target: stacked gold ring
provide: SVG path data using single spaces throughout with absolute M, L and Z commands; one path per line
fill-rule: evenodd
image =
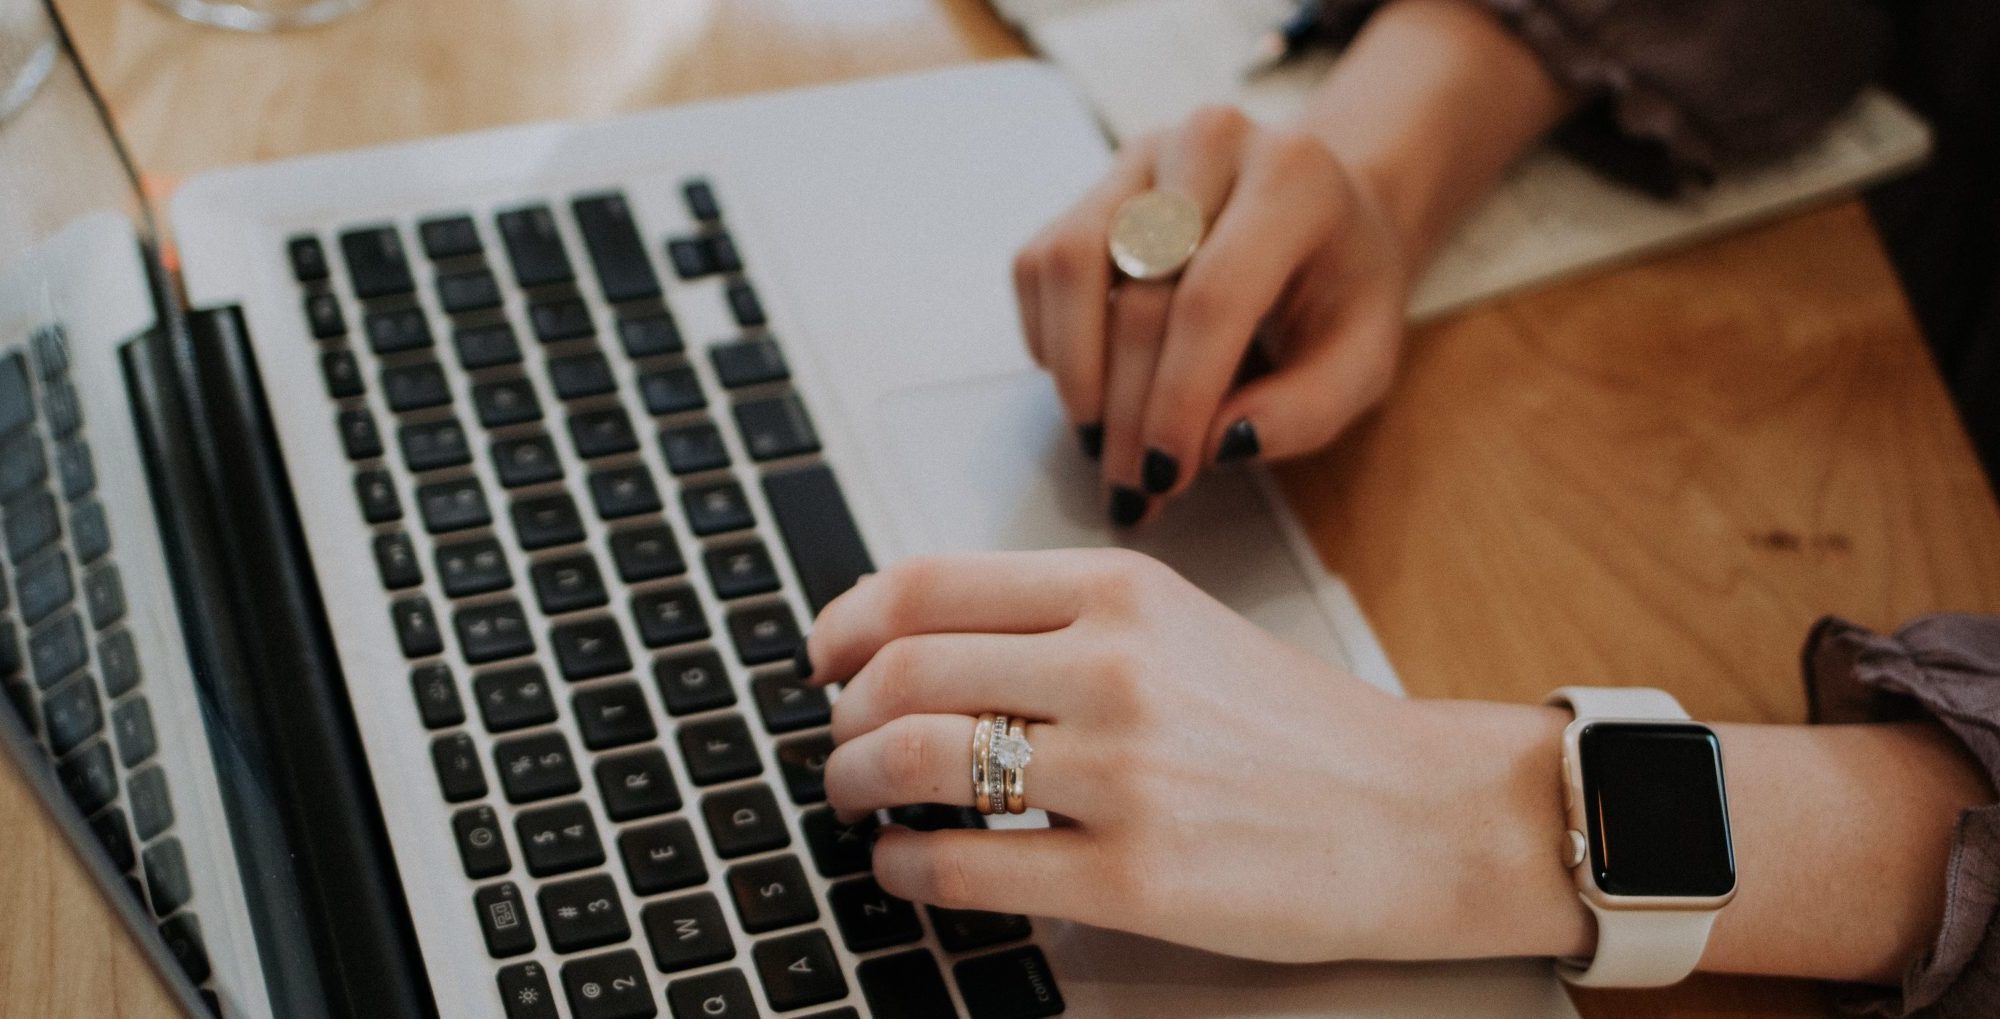
M 1007 715 L 988 712 L 980 715 L 976 722 L 972 740 L 971 775 L 974 805 L 982 814 L 1021 813 L 1027 809 L 1025 798 L 1025 767 L 1033 753 L 1025 738 L 1025 721 Z M 1005 757 L 1014 764 L 1008 767 L 1005 760 L 996 760 L 996 743 L 1005 746 L 1009 752 Z

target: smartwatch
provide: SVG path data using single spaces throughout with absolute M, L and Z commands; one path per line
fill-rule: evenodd
M 1565 687 L 1552 692 L 1547 702 L 1572 708 L 1576 716 L 1563 733 L 1563 773 L 1567 827 L 1562 848 L 1582 900 L 1597 919 L 1597 946 L 1591 959 L 1558 959 L 1558 973 L 1568 982 L 1584 986 L 1653 987 L 1676 983 L 1694 970 L 1704 951 L 1715 915 L 1736 893 L 1736 876 L 1719 739 L 1709 727 L 1692 721 L 1673 697 L 1657 689 Z

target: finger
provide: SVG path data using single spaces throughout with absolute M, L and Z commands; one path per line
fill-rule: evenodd
M 1131 527 L 1146 517 L 1151 501 L 1142 488 L 1140 447 L 1136 425 L 1142 417 L 1157 358 L 1158 339 L 1164 328 L 1172 291 L 1169 283 L 1125 280 L 1115 289 L 1109 321 L 1105 394 L 1104 458 L 1108 516 L 1115 526 Z
M 1322 144 L 1302 136 L 1284 136 L 1256 147 L 1247 158 L 1240 184 L 1176 287 L 1152 385 L 1146 401 L 1143 430 L 1149 492 L 1155 495 L 1182 490 L 1205 458 L 1210 430 L 1249 344 L 1303 262 L 1337 224 L 1336 207 L 1326 182 L 1338 179 L 1338 166 Z
M 1036 258 L 1041 238 L 1037 237 L 1024 246 L 1015 258 L 1012 269 L 1017 306 L 1024 342 L 1033 361 L 1039 366 L 1046 368 L 1040 331 L 1040 305 Z
M 1383 397 L 1393 377 L 1402 324 L 1401 307 L 1356 309 L 1335 326 L 1331 339 L 1304 346 L 1298 361 L 1281 364 L 1276 370 L 1230 395 L 1212 420 L 1206 448 L 1214 460 L 1277 459 L 1303 454 L 1326 446 Z
M 905 899 L 950 909 L 968 909 L 1073 919 L 1096 911 L 1103 883 L 1097 877 L 1098 853 L 1088 833 L 1076 828 L 993 830 L 943 830 L 925 833 L 893 826 L 883 829 L 874 850 L 875 876 L 885 891 Z
M 1072 643 L 1061 640 L 1061 634 L 1030 635 L 946 633 L 903 636 L 883 646 L 843 689 L 833 708 L 832 735 L 837 742 L 848 741 L 904 715 L 945 713 L 971 715 L 992 710 L 1044 722 L 1066 718 L 1084 691 L 1066 675 L 1078 656 Z
M 841 817 L 853 817 L 879 810 L 914 804 L 939 803 L 969 808 L 975 804 L 971 775 L 972 743 L 977 720 L 957 713 L 905 715 L 836 747 L 828 759 L 824 775 L 827 800 Z M 1028 728 L 1034 756 L 1024 774 L 1024 787 L 1036 807 L 1087 820 L 1092 814 L 1092 783 L 1085 781 L 1089 768 L 1078 760 L 1079 747 L 1060 726 L 1043 724 Z

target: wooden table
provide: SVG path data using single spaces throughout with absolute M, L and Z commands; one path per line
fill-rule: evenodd
M 1532 700 L 1560 681 L 1642 681 L 1671 688 L 1699 718 L 1796 723 L 1805 715 L 1796 652 L 1811 621 L 1829 611 L 1880 628 L 1934 609 L 2000 611 L 2000 516 L 1861 205 L 1849 202 L 1614 273 L 1502 300 L 1419 331 L 1389 403 L 1336 449 L 1282 469 L 1283 479 L 1331 567 L 1348 577 L 1413 695 Z M 235 163 L 537 119 L 605 115 L 686 100 L 1019 54 L 1020 44 L 977 0 L 603 0 L 586 6 L 533 0 L 390 0 L 326 29 L 278 37 L 245 37 L 185 25 L 136 0 L 69 0 L 60 4 L 141 165 L 165 180 Z M 0 897 L 17 934 L 0 940 L 0 1013 L 157 1015 L 164 997 L 9 770 L 0 768 Z M 1822 990 L 1805 982 L 1701 977 L 1666 992 L 1578 994 L 1584 1016 L 1818 1016 L 1827 1009 Z

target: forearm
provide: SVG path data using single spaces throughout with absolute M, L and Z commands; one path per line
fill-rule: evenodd
M 1508 166 L 1567 113 L 1572 101 L 1529 50 L 1490 15 L 1465 0 L 1391 0 L 1374 15 L 1306 105 L 1300 126 L 1321 139 L 1371 186 L 1372 193 L 1384 203 L 1403 240 L 1406 267 L 1414 279 L 1463 215 L 1492 190 Z

